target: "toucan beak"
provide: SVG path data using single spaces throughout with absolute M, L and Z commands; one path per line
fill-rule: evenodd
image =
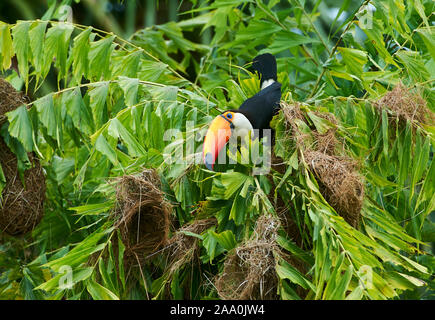
M 209 170 L 213 170 L 213 168 L 219 153 L 229 140 L 233 126 L 231 122 L 221 115 L 219 115 L 212 121 L 205 137 L 203 147 L 203 160 L 205 165 Z

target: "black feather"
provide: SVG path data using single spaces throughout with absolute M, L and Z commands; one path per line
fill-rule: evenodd
M 271 84 L 243 102 L 239 109 L 230 111 L 238 112 L 244 114 L 250 122 L 253 128 L 260 130 L 259 135 L 260 139 L 263 135 L 261 130 L 270 128 L 270 122 L 275 114 L 279 111 L 281 96 L 281 83 L 277 82 L 277 73 L 276 60 L 274 56 L 268 53 L 256 56 L 254 59 L 252 67 L 259 73 L 261 82 L 271 79 L 275 81 Z
M 265 81 L 271 79 L 272 79 L 277 82 L 277 66 L 275 57 L 271 54 L 270 53 L 266 53 L 256 56 L 253 60 L 252 69 L 253 69 L 258 72 L 260 78 L 261 84 Z
M 279 109 L 279 104 L 281 97 L 281 83 L 275 82 L 259 92 L 255 95 L 249 98 L 243 102 L 238 111 L 246 116 L 251 123 L 254 129 L 266 129 L 270 128 L 270 122 L 275 114 Z

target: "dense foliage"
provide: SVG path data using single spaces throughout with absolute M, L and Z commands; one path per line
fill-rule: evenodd
M 8 70 L 15 55 L 24 89 L 36 96 L 48 76 L 56 76 L 56 90 L 5 114 L 1 132 L 5 141 L 13 141 L 21 171 L 31 166 L 26 152 L 37 155 L 46 172 L 45 217 L 32 232 L 19 238 L 0 233 L 0 298 L 5 299 L 59 299 L 238 298 L 220 284 L 238 280 L 223 278 L 240 252 L 249 252 L 246 264 L 257 262 L 249 248 L 268 245 L 260 251 L 268 264 L 267 277 L 272 269 L 273 297 L 284 299 L 380 299 L 433 297 L 435 262 L 430 242 L 434 241 L 435 227 L 430 218 L 435 206 L 434 117 L 435 36 L 433 0 L 345 1 L 331 20 L 327 31 L 318 22 L 319 10 L 326 10 L 324 2 L 260 0 L 196 1 L 184 20 L 151 26 L 136 32 L 128 39 L 87 26 L 51 20 L 18 21 L 12 24 L 0 22 L 0 67 L 12 82 L 18 82 L 17 73 Z M 255 163 L 226 165 L 211 173 L 195 161 L 201 153 L 202 138 L 212 118 L 225 109 L 236 108 L 259 89 L 258 77 L 245 69 L 254 56 L 265 51 L 276 54 L 284 108 L 272 123 L 276 133 L 274 153 L 283 160 L 284 170 L 274 168 L 266 175 L 251 175 Z M 138 176 L 145 168 L 157 170 L 165 201 L 171 205 L 168 241 L 152 252 L 131 260 L 124 256 L 128 249 L 117 213 L 127 205 L 121 189 L 127 177 L 146 185 L 153 180 L 147 175 Z M 318 137 L 332 133 L 338 144 L 329 159 L 353 159 L 353 168 L 364 184 L 359 223 L 351 226 L 324 191 L 329 188 L 310 160 Z M 186 33 L 213 31 L 210 43 L 197 43 L 187 38 Z M 183 257 L 169 244 L 190 240 Z M 252 289 L 248 298 L 270 297 Z M 73 286 L 63 285 L 70 274 Z M 410 106 L 411 112 L 403 111 L 404 106 Z M 175 154 L 175 162 L 166 160 Z

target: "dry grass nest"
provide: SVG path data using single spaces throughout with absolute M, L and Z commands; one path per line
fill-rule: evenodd
M 117 179 L 116 184 L 116 191 L 117 205 L 114 213 L 115 217 L 115 227 L 119 228 L 122 241 L 125 247 L 124 258 L 124 262 L 135 261 L 141 263 L 146 261 L 147 257 L 167 244 L 170 228 L 170 222 L 171 206 L 165 198 L 164 193 L 161 189 L 161 182 L 157 172 L 153 169 L 145 169 L 140 174 L 134 175 L 126 175 Z
M 303 133 L 299 130 L 296 122 L 301 121 L 307 123 L 304 115 L 300 107 L 300 103 L 288 104 L 281 101 L 281 109 L 284 116 L 285 122 L 288 132 L 286 136 L 290 139 L 294 140 L 298 147 L 302 147 L 309 135 Z
M 295 141 L 298 148 L 303 150 L 307 148 L 307 142 L 314 137 L 314 145 L 309 145 L 309 148 L 317 150 L 327 154 L 334 154 L 337 152 L 336 148 L 340 146 L 341 142 L 336 137 L 336 126 L 338 122 L 334 115 L 330 113 L 318 112 L 313 112 L 316 116 L 329 121 L 329 122 L 335 126 L 330 128 L 325 132 L 320 134 L 315 128 L 311 128 L 311 133 L 302 133 L 299 129 L 297 123 L 299 121 L 304 123 L 310 127 L 310 125 L 304 115 L 304 112 L 301 110 L 300 103 L 288 104 L 281 101 L 281 108 L 283 113 L 290 138 Z
M 0 78 L 0 116 L 2 116 L 6 113 L 15 110 L 19 106 L 23 104 L 29 103 L 29 98 L 22 93 L 15 90 L 11 84 L 4 79 Z
M 321 134 L 311 127 L 311 134 L 302 134 L 298 128 L 297 121 L 301 121 L 309 125 L 298 103 L 292 105 L 282 104 L 281 105 L 286 122 L 289 129 L 289 134 L 295 141 L 298 148 L 303 154 L 304 158 L 310 169 L 314 174 L 318 182 L 321 194 L 325 199 L 336 211 L 341 216 L 351 225 L 357 229 L 359 226 L 360 216 L 364 195 L 364 186 L 362 178 L 358 172 L 358 162 L 340 154 L 344 148 L 344 143 L 336 138 L 336 128 L 332 127 Z M 325 119 L 334 124 L 338 123 L 333 114 L 328 113 L 316 112 L 317 116 Z M 307 139 L 314 139 L 314 143 L 307 143 Z
M 330 155 L 317 151 L 306 151 L 304 154 L 305 160 L 317 178 L 321 194 L 325 199 L 336 211 L 340 215 L 351 225 L 355 228 L 359 228 L 360 215 L 364 194 L 364 186 L 361 178 L 355 169 L 356 163 L 348 158 Z
M 229 253 L 225 261 L 222 273 L 215 279 L 215 284 L 219 297 L 226 300 L 246 300 L 269 299 L 275 299 L 279 298 L 277 293 L 278 277 L 275 270 L 276 260 L 278 257 L 285 258 L 292 266 L 297 264 L 288 256 L 284 255 L 276 242 L 277 232 L 280 227 L 280 220 L 270 215 L 263 215 L 258 218 L 255 229 L 250 239 Z
M 182 266 L 191 263 L 196 255 L 198 254 L 198 243 L 199 239 L 196 237 L 191 235 L 190 233 L 198 234 L 199 235 L 211 227 L 217 225 L 217 219 L 213 217 L 205 219 L 195 220 L 177 230 L 173 236 L 169 239 L 168 244 L 165 248 L 168 256 L 168 262 L 166 270 L 171 274 L 178 270 Z
M 15 236 L 25 234 L 33 230 L 43 217 L 44 211 L 43 205 L 44 205 L 46 185 L 44 172 L 38 159 L 31 153 L 27 153 L 32 168 L 25 171 L 21 178 L 18 171 L 17 159 L 15 155 L 7 146 L 0 136 L 0 149 L 1 147 L 0 161 L 6 180 L 6 185 L 2 192 L 0 219 L 0 231 Z M 29 100 L 22 93 L 18 92 L 6 81 L 0 78 L 0 118 L 6 121 L 5 113 L 13 110 Z
M 435 114 L 427 107 L 427 103 L 419 93 L 411 88 L 408 88 L 400 82 L 394 89 L 388 92 L 381 98 L 375 101 L 374 105 L 379 111 L 386 110 L 389 115 L 390 121 L 393 125 L 398 118 L 399 122 L 399 125 L 405 125 L 408 120 L 412 122 L 416 121 L 419 123 L 433 125 L 435 122 Z

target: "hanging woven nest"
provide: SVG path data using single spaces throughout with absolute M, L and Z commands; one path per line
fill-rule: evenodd
M 213 218 L 194 220 L 177 230 L 174 235 L 170 238 L 167 247 L 168 261 L 167 269 L 171 275 L 178 270 L 181 266 L 191 263 L 194 258 L 198 253 L 199 245 L 198 246 L 199 239 L 190 234 L 197 234 L 199 235 L 211 227 L 217 225 L 217 219 L 213 217 Z
M 280 223 L 278 219 L 270 216 L 261 216 L 257 221 L 255 230 L 251 238 L 240 246 L 231 251 L 225 261 L 223 271 L 216 279 L 215 284 L 219 297 L 226 300 L 260 300 L 278 299 L 277 293 L 278 277 L 275 270 L 276 261 L 275 256 L 280 251 L 276 241 L 277 233 Z
M 357 229 L 359 228 L 360 214 L 364 196 L 364 185 L 361 178 L 356 172 L 354 162 L 347 158 L 328 155 L 318 151 L 307 151 L 304 155 L 307 163 L 314 174 L 319 184 L 319 188 L 322 195 L 325 199 L 336 211 L 346 221 L 352 226 Z
M 301 133 L 296 122 L 299 121 L 303 122 L 308 126 L 310 125 L 304 116 L 299 104 L 289 105 L 282 103 L 281 105 L 289 132 L 289 136 L 296 142 L 296 146 L 300 149 L 307 164 L 310 169 L 314 174 L 319 185 L 320 192 L 325 199 L 335 210 L 346 221 L 355 228 L 359 229 L 360 217 L 364 196 L 364 184 L 362 178 L 358 173 L 358 165 L 356 161 L 345 156 L 341 155 L 344 146 L 343 142 L 339 141 L 336 136 L 336 128 L 332 127 L 320 134 L 315 128 L 311 128 L 311 133 Z M 325 119 L 336 126 L 338 122 L 332 113 L 314 112 L 316 116 Z
M 393 90 L 389 91 L 374 103 L 375 108 L 381 113 L 384 110 L 388 113 L 389 121 L 394 129 L 396 125 L 396 121 L 398 121 L 400 127 L 405 126 L 408 120 L 412 123 L 416 121 L 421 124 L 432 125 L 435 121 L 435 114 L 427 107 L 427 103 L 424 99 L 418 92 L 416 89 L 408 88 L 400 82 L 399 84 L 395 86 Z
M 18 165 L 16 156 L 8 147 L 0 136 L 0 163 L 5 177 L 6 183 L 2 193 L 0 216 L 0 232 L 4 232 L 13 236 L 25 234 L 33 230 L 43 217 L 44 211 L 45 189 L 46 191 L 44 171 L 40 164 L 39 160 L 31 153 L 27 153 L 30 163 L 30 169 L 24 171 L 21 177 L 18 171 Z M 18 92 L 6 81 L 0 78 L 0 116 L 2 124 L 6 122 L 6 118 L 5 113 L 13 110 L 24 103 L 28 102 L 26 97 L 22 93 Z
M 30 103 L 29 98 L 22 93 L 18 91 L 8 82 L 0 77 L 0 116 L 4 116 L 7 112 L 15 110 L 19 105 Z
M 145 261 L 147 257 L 161 248 L 167 243 L 170 229 L 170 219 L 171 207 L 165 198 L 161 186 L 160 178 L 155 170 L 151 169 L 146 169 L 137 175 L 126 175 L 118 179 L 116 183 L 116 190 L 117 204 L 115 212 L 115 227 L 119 228 L 122 240 L 125 247 L 124 261 L 135 261 L 140 263 Z

